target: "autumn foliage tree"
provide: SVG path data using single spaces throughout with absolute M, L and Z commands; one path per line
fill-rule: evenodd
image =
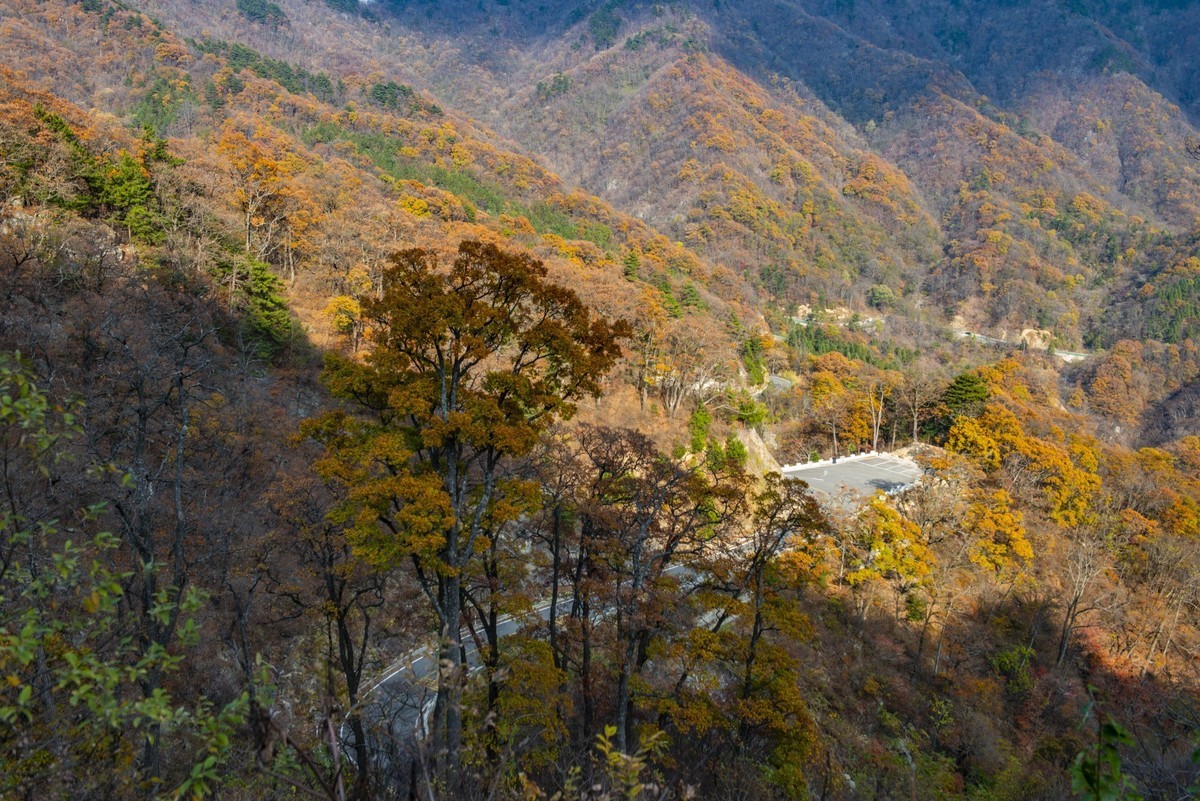
M 660 455 L 646 436 L 628 430 L 586 429 L 580 437 L 581 467 L 588 484 L 580 509 L 581 531 L 587 536 L 592 557 L 589 568 L 610 596 L 603 599 L 614 615 L 616 692 L 614 703 L 617 747 L 627 752 L 634 743 L 634 705 L 638 680 L 648 660 L 652 643 L 671 611 L 678 606 L 680 576 L 676 566 L 698 553 L 707 540 L 720 537 L 740 512 L 746 495 L 741 471 L 712 470 L 703 465 L 687 465 Z
M 867 612 L 874 601 L 874 585 L 881 583 L 891 585 L 895 595 L 896 617 L 900 618 L 900 603 L 911 592 L 927 581 L 936 563 L 936 556 L 929 548 L 920 528 L 887 503 L 882 497 L 876 496 L 845 535 L 842 547 L 845 566 L 844 581 L 853 590 L 860 620 L 864 620 Z
M 364 314 L 373 348 L 363 363 L 332 357 L 325 377 L 333 393 L 351 402 L 354 416 L 338 411 L 308 425 L 305 430 L 325 445 L 328 453 L 318 469 L 350 487 L 340 513 L 355 520 L 354 534 L 360 551 L 381 564 L 410 562 L 437 618 L 443 665 L 461 666 L 460 633 L 464 580 L 497 517 L 521 508 L 505 502 L 517 489 L 501 472 L 507 460 L 528 453 L 552 422 L 572 416 L 576 399 L 599 393 L 599 382 L 620 355 L 619 340 L 628 335 L 627 324 L 595 318 L 573 292 L 549 282 L 541 262 L 482 243 L 466 241 L 448 270 L 430 253 L 415 249 L 395 254 L 384 275 L 382 297 L 364 302 Z M 461 671 L 454 667 L 440 675 L 434 733 L 449 776 L 456 776 L 462 738 Z
M 720 624 L 733 623 L 721 631 L 722 654 L 734 667 L 736 699 L 733 705 L 739 740 L 746 747 L 758 736 L 769 735 L 775 745 L 768 759 L 770 780 L 790 796 L 803 786 L 815 736 L 806 703 L 799 690 L 800 661 L 790 652 L 787 644 L 807 639 L 809 623 L 789 590 L 808 580 L 807 560 L 816 544 L 831 531 L 821 507 L 804 482 L 769 474 L 753 500 L 751 532 L 736 546 L 733 559 L 714 561 L 713 575 L 733 592 L 720 609 Z M 792 559 L 781 559 L 790 550 Z

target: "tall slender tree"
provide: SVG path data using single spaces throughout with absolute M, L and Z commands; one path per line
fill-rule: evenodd
M 355 519 L 354 537 L 361 552 L 380 563 L 410 562 L 436 617 L 440 634 L 442 671 L 434 714 L 435 749 L 449 781 L 460 775 L 462 666 L 461 625 L 464 581 L 497 518 L 522 505 L 506 503 L 513 488 L 501 469 L 507 460 L 527 454 L 552 422 L 572 416 L 576 399 L 600 394 L 600 381 L 620 355 L 619 341 L 629 335 L 627 323 L 595 318 L 574 292 L 549 282 L 545 266 L 528 256 L 506 252 L 491 244 L 467 240 L 448 270 L 423 249 L 396 253 L 384 275 L 381 297 L 363 303 L 371 350 L 363 362 L 334 357 L 327 366 L 326 381 L 334 393 L 351 402 L 355 416 L 339 412 L 311 422 L 305 430 L 326 445 L 327 456 L 318 468 L 351 487 L 342 511 Z

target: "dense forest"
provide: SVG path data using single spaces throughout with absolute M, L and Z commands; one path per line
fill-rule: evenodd
M 461 799 L 1188 799 L 1200 794 L 1200 76 L 1200 5 L 1178 2 L 1003 2 L 516 0 L 0 0 L 0 798 Z M 889 453 L 921 476 L 887 493 L 828 492 L 785 477 L 783 467 L 865 453 Z

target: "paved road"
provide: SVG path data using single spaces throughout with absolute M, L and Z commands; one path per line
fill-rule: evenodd
M 418 757 L 417 744 L 413 737 L 414 732 L 424 734 L 429 726 L 434 706 L 439 663 L 438 654 L 431 645 L 408 653 L 391 665 L 381 678 L 363 694 L 362 715 L 368 726 L 372 760 L 377 767 L 389 770 L 397 787 L 407 785 L 413 761 Z M 497 621 L 497 630 L 500 638 L 515 634 L 532 619 L 548 620 L 552 604 L 545 602 L 524 616 L 505 616 Z M 460 631 L 460 640 L 468 668 L 472 673 L 482 668 L 477 647 L 468 629 Z M 349 731 L 344 724 L 341 730 L 342 746 L 353 761 L 355 756 Z M 558 601 L 559 616 L 569 614 L 573 600 L 569 597 Z
M 783 473 L 786 477 L 805 480 L 813 491 L 829 498 L 844 498 L 851 503 L 859 503 L 873 496 L 877 491 L 892 492 L 913 484 L 921 474 L 921 468 L 910 460 L 890 454 L 877 454 L 868 456 L 853 456 L 840 459 L 834 464 L 823 462 L 815 465 L 784 468 Z
M 397 786 L 406 786 L 418 745 L 413 732 L 423 733 L 429 723 L 436 694 L 438 663 L 436 651 L 427 647 L 410 652 L 393 664 L 363 696 L 363 717 L 369 723 L 371 744 L 375 765 L 388 770 Z M 857 506 L 879 491 L 892 492 L 914 483 L 922 472 L 914 462 L 890 454 L 845 457 L 834 464 L 820 463 L 784 469 L 784 476 L 805 480 L 813 491 L 845 506 Z M 500 636 L 509 636 L 534 619 L 548 620 L 551 604 L 547 601 L 525 616 L 503 618 L 497 623 Z M 473 671 L 480 668 L 478 652 L 469 632 L 464 629 L 460 636 L 468 666 Z M 568 597 L 558 601 L 559 616 L 569 614 L 572 599 Z M 342 737 L 347 753 L 353 758 L 349 733 L 343 726 Z M 674 565 L 666 572 L 685 574 L 687 569 L 681 565 Z
M 1013 342 L 973 332 L 960 330 L 956 331 L 958 337 L 972 340 L 988 344 L 1010 348 L 1020 348 L 1023 343 L 1019 342 Z M 1091 358 L 1093 354 L 1082 352 L 1074 352 L 1055 349 L 1052 354 L 1068 362 L 1078 362 Z

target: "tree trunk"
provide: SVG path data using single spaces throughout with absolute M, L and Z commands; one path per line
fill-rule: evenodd
M 765 627 L 761 612 L 761 597 L 757 592 L 755 616 L 750 638 L 747 647 L 747 654 L 744 663 L 744 671 L 741 692 L 741 699 L 745 701 L 750 699 L 754 686 L 754 667 L 757 655 L 757 647 Z M 739 739 L 743 746 L 749 742 L 750 726 L 744 718 L 739 723 Z
M 336 622 L 338 658 L 347 686 L 347 698 L 349 706 L 348 721 L 353 737 L 352 747 L 355 753 L 356 772 L 355 787 L 356 797 L 365 797 L 370 777 L 371 767 L 370 753 L 359 707 L 359 695 L 362 661 L 355 658 L 356 649 L 352 632 L 343 609 L 339 607 L 339 612 L 336 616 Z M 327 585 L 331 603 L 337 604 L 340 599 L 331 581 L 333 577 L 327 574 Z M 363 638 L 365 643 L 369 633 L 364 629 Z M 369 628 L 369 619 L 364 626 Z
M 637 651 L 637 640 L 636 635 L 627 637 L 624 655 L 619 673 L 616 702 L 616 746 L 620 752 L 628 754 L 632 730 L 631 701 L 630 683 Z
M 1080 598 L 1077 596 L 1072 598 L 1063 621 L 1061 632 L 1056 665 L 1061 666 L 1065 661 L 1069 647 L 1071 634 L 1073 630 L 1077 615 L 1077 611 Z
M 461 616 L 461 579 L 458 573 L 444 577 L 441 582 L 439 603 L 442 622 L 438 691 L 436 705 L 435 741 L 438 747 L 439 766 L 444 778 L 452 787 L 461 777 L 462 708 L 462 669 L 463 655 L 460 630 Z
M 549 643 L 555 667 L 560 670 L 564 669 L 565 659 L 559 650 L 557 631 L 557 610 L 559 594 L 559 585 L 561 569 L 561 537 L 562 515 L 561 505 L 556 504 L 552 514 L 552 527 L 551 542 L 552 562 L 550 607 L 548 619 L 548 629 Z
M 581 607 L 581 665 L 580 672 L 583 701 L 583 734 L 585 738 L 590 738 L 594 727 L 595 709 L 594 689 L 592 685 L 591 666 L 592 649 L 590 615 L 589 605 L 585 599 Z
M 921 660 L 927 640 L 927 635 L 932 619 L 935 607 L 935 603 L 931 600 L 926 610 L 918 642 L 918 646 L 914 658 L 910 676 L 910 680 L 915 680 L 918 673 Z
M 945 633 L 945 627 L 951 620 L 955 599 L 952 597 L 947 607 L 943 625 L 938 637 L 938 642 L 932 675 L 935 680 L 940 669 L 940 661 L 943 649 Z
M 488 679 L 487 717 L 491 716 L 496 710 L 500 695 L 498 679 L 500 656 L 498 626 L 498 617 L 496 604 L 493 600 L 488 606 L 486 619 L 484 623 L 488 647 L 484 663 Z M 493 764 L 498 756 L 496 745 L 493 738 L 488 738 L 488 755 Z

